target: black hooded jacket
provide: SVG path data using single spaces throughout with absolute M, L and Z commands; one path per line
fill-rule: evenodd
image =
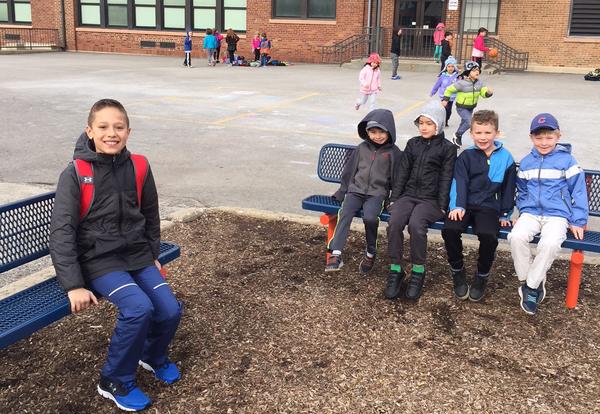
M 154 260 L 158 258 L 160 247 L 160 222 L 158 204 L 158 197 L 152 173 L 149 167 L 142 191 L 141 208 L 138 204 L 134 168 L 130 158 L 130 152 L 126 149 L 116 156 L 96 153 L 92 142 L 84 132 L 78 139 L 73 158 L 85 160 L 92 163 L 93 168 L 94 190 L 93 202 L 88 214 L 80 221 L 79 217 L 80 195 L 80 188 L 74 164 L 70 163 L 60 176 L 57 189 L 50 230 L 50 252 L 58 280 L 65 291 L 86 286 L 87 281 L 113 271 L 131 271 L 153 265 Z
M 342 174 L 340 187 L 333 197 L 342 202 L 346 193 L 350 192 L 370 196 L 383 196 L 387 199 L 391 190 L 394 178 L 396 174 L 396 168 L 402 152 L 395 144 L 396 138 L 395 124 L 392 112 L 385 109 L 377 109 L 368 113 L 358 125 L 358 134 L 365 141 L 358 145 L 344 166 Z M 370 120 L 380 124 L 388 130 L 388 141 L 381 145 L 377 145 L 369 139 L 367 131 L 367 124 Z
M 400 55 L 401 47 L 401 39 L 399 35 L 398 34 L 399 28 L 394 28 L 394 31 L 392 35 L 391 49 L 391 53 L 393 53 L 397 55 Z

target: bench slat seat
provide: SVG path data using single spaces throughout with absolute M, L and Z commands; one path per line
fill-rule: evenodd
M 38 330 L 70 314 L 70 307 L 68 298 L 59 283 L 55 276 L 45 281 L 19 292 L 0 301 L 0 350 L 23 338 L 27 337 Z M 159 261 L 164 265 L 180 256 L 180 249 L 177 245 L 161 241 Z
M 576 306 L 581 274 L 581 266 L 583 262 L 583 251 L 600 253 L 600 232 L 587 230 L 586 229 L 583 240 L 576 240 L 571 232 L 567 233 L 567 238 L 561 247 L 573 250 L 567 288 L 567 307 L 572 308 Z M 320 179 L 327 182 L 339 184 L 344 166 L 356 147 L 352 145 L 334 144 L 326 144 L 320 150 L 317 168 L 317 174 Z M 302 200 L 302 209 L 324 213 L 320 223 L 328 226 L 328 243 L 333 235 L 337 221 L 337 215 L 342 203 L 327 195 L 312 195 Z M 599 217 L 600 213 L 600 171 L 585 170 L 589 204 L 589 215 Z M 506 239 L 512 228 L 500 228 L 499 239 Z M 430 228 L 438 230 L 443 229 L 443 221 L 431 224 Z M 381 214 L 380 219 L 387 222 L 389 218 L 389 213 L 385 211 Z M 531 243 L 538 243 L 540 237 L 536 236 Z M 357 213 L 356 217 L 362 217 L 362 210 Z M 470 226 L 466 232 L 473 234 Z

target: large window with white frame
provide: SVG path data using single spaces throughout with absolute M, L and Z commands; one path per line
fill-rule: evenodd
M 466 32 L 477 32 L 480 27 L 485 27 L 491 33 L 496 33 L 497 28 L 499 5 L 500 0 L 469 0 L 464 7 L 464 17 L 463 30 Z
M 0 23 L 17 24 L 31 24 L 31 0 L 0 0 Z
M 571 11 L 569 26 L 569 36 L 591 36 L 600 37 L 600 1 L 596 0 L 572 0 Z
M 136 29 L 175 30 L 204 30 L 208 28 L 215 28 L 224 31 L 230 28 L 237 32 L 246 32 L 246 14 L 247 0 L 78 0 L 79 6 L 79 26 L 110 27 Z M 0 18 L 2 14 L 2 3 L 9 1 L 23 1 L 21 0 L 0 0 Z

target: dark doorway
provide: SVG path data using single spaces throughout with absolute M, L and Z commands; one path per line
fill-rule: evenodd
M 433 51 L 435 46 L 433 42 L 433 33 L 437 24 L 443 20 L 446 4 L 445 0 L 396 0 L 395 4 L 394 27 L 399 27 L 403 29 L 401 37 L 401 55 L 408 57 L 428 57 L 433 55 Z

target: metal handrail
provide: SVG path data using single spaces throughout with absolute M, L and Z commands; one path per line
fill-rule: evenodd
M 498 57 L 494 58 L 486 57 L 484 63 L 495 68 L 499 71 L 525 71 L 528 67 L 528 63 L 529 53 L 516 50 L 498 39 L 493 37 L 487 37 L 485 41 L 487 47 L 498 49 Z M 460 61 L 467 61 L 471 59 L 472 46 L 476 35 L 475 33 L 464 33 L 461 38 L 457 38 L 455 49 L 459 51 L 457 58 Z
M 62 48 L 65 46 L 62 43 L 57 29 L 44 29 L 22 28 L 0 28 L 0 49 L 9 49 L 32 50 L 39 48 Z

